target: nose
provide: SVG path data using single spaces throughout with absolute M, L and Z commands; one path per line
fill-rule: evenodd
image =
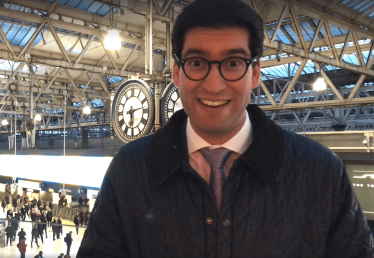
M 209 73 L 208 75 L 203 82 L 203 88 L 207 91 L 212 94 L 215 94 L 225 89 L 226 87 L 226 82 L 224 78 L 221 75 L 219 71 L 219 65 L 217 64 L 211 64 L 211 68 Z

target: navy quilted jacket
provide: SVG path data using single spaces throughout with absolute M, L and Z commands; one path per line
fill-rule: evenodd
M 128 144 L 121 148 L 108 169 L 80 248 L 77 257 L 116 257 L 120 258 L 161 257 L 225 258 L 286 257 L 324 257 L 328 258 L 363 257 L 373 257 L 373 239 L 342 163 L 330 150 L 305 137 L 284 131 L 266 117 L 257 106 L 249 105 L 247 109 L 250 115 L 253 128 L 253 143 L 235 162 L 223 186 L 221 209 L 217 211 L 214 196 L 208 185 L 190 166 L 188 162 L 185 131 L 186 115 L 183 110 L 176 113 L 166 125 L 154 134 Z

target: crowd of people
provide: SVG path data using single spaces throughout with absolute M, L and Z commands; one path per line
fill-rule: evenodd
M 1 206 L 8 222 L 5 229 L 6 241 L 6 245 L 12 246 L 18 235 L 18 242 L 17 246 L 21 255 L 21 258 L 25 256 L 27 244 L 26 243 L 26 233 L 22 227 L 18 233 L 20 221 L 25 221 L 27 217 L 32 223 L 30 235 L 31 240 L 30 245 L 32 248 L 34 243 L 38 248 L 40 247 L 39 242 L 44 243 L 45 238 L 48 238 L 48 228 L 51 228 L 53 233 L 53 242 L 57 239 L 61 239 L 63 234 L 63 228 L 61 218 L 53 216 L 52 203 L 48 201 L 44 203 L 39 199 L 39 200 L 34 199 L 30 201 L 28 197 L 23 197 L 11 195 L 5 195 L 1 202 Z M 74 223 L 77 228 L 77 235 L 79 226 L 87 225 L 89 213 L 87 209 L 84 213 L 81 209 L 76 215 L 74 219 Z M 63 258 L 70 258 L 70 249 L 73 241 L 72 234 L 72 230 L 65 235 L 64 239 L 67 249 L 66 254 L 61 253 L 58 257 Z M 34 258 L 44 257 L 41 250 L 38 255 Z

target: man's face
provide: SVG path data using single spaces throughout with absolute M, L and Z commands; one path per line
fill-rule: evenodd
M 203 81 L 193 81 L 186 77 L 182 69 L 175 63 L 173 69 L 173 80 L 176 86 L 180 88 L 181 101 L 193 128 L 201 137 L 211 144 L 220 144 L 225 142 L 237 133 L 244 124 L 246 117 L 245 109 L 250 100 L 251 90 L 257 87 L 259 82 L 260 70 L 260 61 L 254 68 L 249 67 L 248 71 L 244 77 L 237 81 L 227 81 L 221 76 L 218 68 L 218 64 L 212 64 L 209 75 Z M 229 57 L 240 57 L 248 59 L 253 59 L 249 47 L 250 34 L 245 28 L 237 28 L 225 28 L 221 29 L 203 28 L 198 28 L 188 31 L 185 36 L 181 59 L 185 59 L 193 57 L 201 57 L 211 61 L 220 61 Z

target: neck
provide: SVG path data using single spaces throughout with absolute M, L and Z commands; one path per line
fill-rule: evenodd
M 239 125 L 241 126 L 238 126 L 232 130 L 228 132 L 217 134 L 216 134 L 213 132 L 205 132 L 201 131 L 197 128 L 195 128 L 191 123 L 191 125 L 193 129 L 196 133 L 198 135 L 207 142 L 212 145 L 220 145 L 226 142 L 236 135 L 241 129 L 243 127 L 245 120 L 244 122 Z

